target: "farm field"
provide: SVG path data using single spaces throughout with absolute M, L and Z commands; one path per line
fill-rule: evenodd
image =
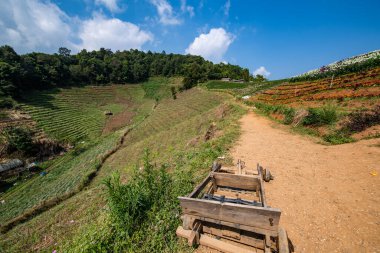
M 44 92 L 30 97 L 30 103 L 21 105 L 31 114 L 33 120 L 37 122 L 37 128 L 41 127 L 52 138 L 57 138 L 61 141 L 69 141 L 73 147 L 64 155 L 40 165 L 47 172 L 46 176 L 35 175 L 31 178 L 20 181 L 6 192 L 2 193 L 1 197 L 7 204 L 0 206 L 0 210 L 3 214 L 0 219 L 2 225 L 6 224 L 13 219 L 33 210 L 38 209 L 62 196 L 66 198 L 83 188 L 98 169 L 104 156 L 113 150 L 124 133 L 129 128 L 145 119 L 152 109 L 155 103 L 153 99 L 145 97 L 145 92 L 141 85 L 122 85 L 124 86 L 94 87 L 56 90 L 51 94 Z M 118 115 L 126 116 L 124 112 L 128 112 L 128 118 L 122 118 L 122 128 L 113 129 L 107 133 L 102 133 L 103 127 L 107 128 L 108 124 L 118 119 Z M 103 114 L 103 110 L 112 110 L 116 117 L 107 119 Z M 93 106 L 92 110 L 88 110 L 88 105 Z M 92 121 L 94 128 L 90 127 Z M 100 91 L 105 91 L 106 96 Z M 43 98 L 49 98 L 45 102 Z M 89 120 L 89 126 L 85 120 Z M 68 122 L 67 125 L 61 122 Z M 89 93 L 93 95 L 86 96 Z
M 265 91 L 251 98 L 251 101 L 257 101 L 276 104 L 287 104 L 295 102 L 326 100 L 342 100 L 351 98 L 372 97 L 376 97 L 380 96 L 380 68 L 375 68 L 368 71 L 340 76 L 334 78 L 332 77 L 314 81 L 306 82 L 285 83 L 281 85 Z
M 2 237 L 0 245 L 12 251 L 48 250 L 61 249 L 69 250 L 75 245 L 67 243 L 72 239 L 87 233 L 96 224 L 106 217 L 106 198 L 105 189 L 102 182 L 113 173 L 119 172 L 123 181 L 127 181 L 135 166 L 139 165 L 144 151 L 148 146 L 152 154 L 152 159 L 156 164 L 170 167 L 181 166 L 185 170 L 202 169 L 196 172 L 195 182 L 200 180 L 215 157 L 221 154 L 237 135 L 237 125 L 227 123 L 241 115 L 242 110 L 237 106 L 231 103 L 228 95 L 195 88 L 178 94 L 176 101 L 166 94 L 167 86 L 145 85 L 138 86 L 143 93 L 132 105 L 146 114 L 140 112 L 135 115 L 131 129 L 125 137 L 123 143 L 116 152 L 106 159 L 104 163 L 97 172 L 95 177 L 87 187 L 70 198 L 30 220 L 13 228 Z M 24 191 L 20 188 L 16 188 L 5 196 L 6 204 L 9 200 L 10 205 L 2 205 L 3 211 L 10 213 L 3 220 L 9 219 L 18 214 L 39 200 L 60 194 L 78 185 L 78 180 L 73 182 L 72 178 L 90 172 L 99 162 L 101 155 L 114 148 L 124 131 L 120 130 L 99 138 L 97 142 L 76 157 L 67 154 L 50 167 L 51 171 L 44 178 L 37 177 L 25 184 Z M 156 99 L 150 98 L 149 92 L 152 88 L 162 94 L 158 100 L 159 102 L 154 106 Z M 214 146 L 215 150 L 207 148 L 210 144 Z M 171 243 L 178 244 L 174 236 Z M 26 192 L 33 187 L 33 194 Z M 30 232 L 29 227 L 38 227 Z M 138 100 L 143 101 L 137 106 Z M 17 193 L 22 193 L 22 199 Z M 16 206 L 16 201 L 22 204 Z M 83 242 L 84 238 L 76 242 Z M 187 156 L 192 153 L 192 157 Z M 209 135 L 205 136 L 208 131 Z

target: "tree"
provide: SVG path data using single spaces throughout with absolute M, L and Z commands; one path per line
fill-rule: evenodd
M 245 68 L 244 70 L 243 68 L 242 75 L 242 76 L 245 82 L 248 82 L 249 80 L 249 70 Z
M 58 51 L 60 56 L 67 57 L 69 57 L 71 53 L 71 50 L 68 49 L 64 47 L 60 47 Z

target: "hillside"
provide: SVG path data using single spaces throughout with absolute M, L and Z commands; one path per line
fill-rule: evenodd
M 195 179 L 190 183 L 190 189 L 207 172 L 209 164 L 218 156 L 223 154 L 237 136 L 237 124 L 231 124 L 243 111 L 229 99 L 228 95 L 195 88 L 191 90 L 177 93 L 176 100 L 171 96 L 170 86 L 179 87 L 176 79 L 160 78 L 136 85 L 116 85 L 104 87 L 89 87 L 52 90 L 32 93 L 20 106 L 30 114 L 37 127 L 43 129 L 48 135 L 61 140 L 77 144 L 64 155 L 41 164 L 47 175 L 34 174 L 31 178 L 23 179 L 2 194 L 1 198 L 5 202 L 0 206 L 2 230 L 10 230 L 1 237 L 0 246 L 10 252 L 55 249 L 76 252 L 77 248 L 90 247 L 91 243 L 86 236 L 89 232 L 94 236 L 111 236 L 112 232 L 101 235 L 93 234 L 109 230 L 108 223 L 104 223 L 104 219 L 108 219 L 107 202 L 107 191 L 102 182 L 116 172 L 120 174 L 123 183 L 131 177 L 136 166 L 141 166 L 144 150 L 149 149 L 152 163 L 164 166 L 173 172 L 178 170 L 189 173 L 183 180 Z M 163 250 L 168 247 L 180 247 L 172 230 L 168 228 L 160 232 L 168 236 L 168 245 L 146 245 L 147 249 Z M 172 211 L 156 214 L 171 217 L 167 222 L 176 226 L 180 220 L 176 218 L 177 207 Z M 115 243 L 99 241 L 99 245 L 106 248 L 121 243 L 115 239 Z M 102 113 L 108 109 L 115 114 L 107 119 Z M 176 198 L 167 203 L 175 203 Z M 187 191 L 185 186 L 181 191 Z M 94 226 L 99 227 L 93 231 Z

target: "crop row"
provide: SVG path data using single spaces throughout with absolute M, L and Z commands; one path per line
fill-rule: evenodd
M 254 99 L 265 102 L 277 102 L 286 103 L 291 102 L 297 100 L 316 100 L 329 99 L 348 98 L 348 97 L 352 98 L 361 97 L 372 97 L 380 95 L 380 87 L 364 87 L 356 90 L 350 89 L 340 89 L 330 90 L 313 94 L 309 94 L 304 96 L 294 96 L 296 95 L 290 96 L 259 96 Z

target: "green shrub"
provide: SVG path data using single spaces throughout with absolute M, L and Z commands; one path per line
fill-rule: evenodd
M 309 108 L 308 111 L 309 115 L 304 118 L 303 123 L 305 125 L 312 125 L 317 126 L 324 125 L 328 125 L 336 122 L 338 118 L 338 115 L 334 106 L 329 105 L 319 108 Z
M 8 97 L 0 97 L 0 108 L 4 108 L 9 109 L 13 108 L 14 104 L 14 103 L 13 99 L 12 99 Z
M 33 154 L 36 150 L 36 148 L 32 138 L 33 134 L 30 130 L 30 129 L 23 127 L 8 127 L 3 130 L 2 134 L 2 138 L 4 143 L 6 143 L 8 152 L 20 151 L 26 154 Z
M 324 136 L 323 135 L 323 139 L 327 142 L 335 145 L 340 144 L 342 144 L 352 142 L 355 140 L 349 136 L 350 135 L 342 131 L 338 131 Z
M 5 112 L 0 111 L 0 119 L 7 119 L 8 118 L 8 114 Z
M 177 98 L 176 93 L 177 95 L 176 88 L 173 86 L 170 87 L 171 93 L 171 94 L 174 100 Z
M 162 252 L 176 246 L 175 232 L 173 233 L 179 224 L 180 207 L 177 197 L 186 194 L 191 191 L 193 184 L 191 180 L 193 177 L 190 172 L 178 171 L 171 173 L 167 172 L 165 166 L 158 168 L 150 162 L 149 151 L 146 151 L 144 157 L 144 166 L 140 169 L 136 168 L 131 178 L 127 184 L 121 184 L 119 175 L 116 174 L 105 181 L 108 191 L 108 204 L 110 209 L 111 227 L 112 233 L 108 233 L 105 237 L 100 235 L 101 239 L 92 246 L 87 244 L 86 247 L 91 247 L 85 251 L 87 252 L 95 251 L 100 252 Z
M 376 106 L 371 110 L 365 111 L 358 111 L 354 112 L 349 115 L 349 121 L 345 124 L 344 128 L 348 131 L 353 132 L 360 132 L 372 126 L 380 124 L 380 105 Z
M 254 103 L 255 107 L 261 111 L 265 114 L 268 115 L 272 113 L 278 113 L 284 115 L 285 117 L 283 121 L 284 124 L 288 124 L 287 125 L 292 123 L 295 115 L 295 111 L 293 108 L 284 106 L 282 105 L 273 105 L 261 103 Z

